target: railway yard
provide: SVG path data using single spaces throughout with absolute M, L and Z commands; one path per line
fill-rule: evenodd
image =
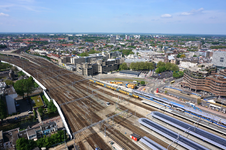
M 14 64 L 22 68 L 31 75 L 43 85 L 48 95 L 57 102 L 63 113 L 70 130 L 70 132 L 73 136 L 71 140 L 71 144 L 67 144 L 75 149 L 94 149 L 98 147 L 103 150 L 110 150 L 114 147 L 117 149 L 132 149 L 136 150 L 143 149 L 154 149 L 143 142 L 137 141 L 131 138 L 130 136 L 133 132 L 141 137 L 144 137 L 164 147 L 155 149 L 222 149 L 226 149 L 226 138 L 226 128 L 208 122 L 191 116 L 184 115 L 180 112 L 175 111 L 164 105 L 150 101 L 150 105 L 143 103 L 144 98 L 132 96 L 94 83 L 94 78 L 85 77 L 59 67 L 56 65 L 44 59 L 23 54 L 24 60 L 18 57 L 6 56 L 1 55 L 0 59 L 7 62 Z M 155 117 L 151 113 L 156 112 L 156 111 L 191 125 L 192 127 L 184 125 L 184 130 L 182 130 L 177 126 Z M 197 129 L 204 130 L 214 135 L 219 139 L 220 143 L 213 139 L 204 139 L 199 136 L 200 132 L 194 132 Z M 146 118 L 143 124 L 140 118 Z M 61 145 L 61 149 L 66 149 L 65 145 Z M 191 135 L 190 133 L 191 129 L 193 131 Z M 108 107 L 107 103 L 111 103 Z M 171 130 L 168 132 L 164 132 L 167 130 Z

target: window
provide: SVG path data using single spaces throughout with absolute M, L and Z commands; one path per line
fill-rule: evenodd
M 222 57 L 220 57 L 220 62 L 224 62 L 224 58 Z

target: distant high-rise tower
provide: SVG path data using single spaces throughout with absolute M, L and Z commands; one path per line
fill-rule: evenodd
M 130 40 L 130 36 L 127 36 L 127 40 Z
M 110 37 L 110 43 L 116 43 L 116 38 L 117 37 L 114 36 Z
M 199 43 L 198 45 L 198 49 L 201 49 L 201 45 L 203 44 Z
M 127 35 L 125 35 L 125 39 L 127 39 Z

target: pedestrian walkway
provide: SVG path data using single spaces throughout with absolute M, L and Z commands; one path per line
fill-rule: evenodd
M 38 111 L 39 110 L 36 110 L 37 114 L 37 118 L 39 122 L 39 123 L 43 123 L 40 115 Z

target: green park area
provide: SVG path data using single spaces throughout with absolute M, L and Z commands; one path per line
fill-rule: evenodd
M 33 108 L 38 108 L 44 106 L 44 104 L 42 100 L 40 95 L 36 95 L 38 96 L 34 96 L 30 98 L 33 100 L 34 104 Z

